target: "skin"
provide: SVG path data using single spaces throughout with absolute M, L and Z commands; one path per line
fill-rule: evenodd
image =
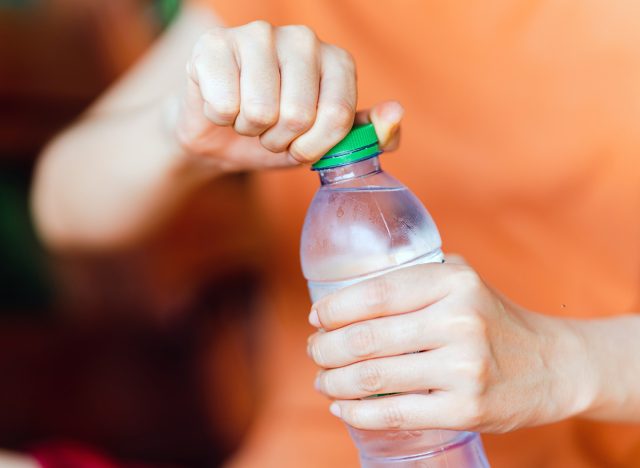
M 346 134 L 354 120 L 373 122 L 384 148 L 395 148 L 403 109 L 397 102 L 387 102 L 356 115 L 356 75 L 353 60 L 346 51 L 321 41 L 305 26 L 274 27 L 261 21 L 234 28 L 223 28 L 204 12 L 187 9 L 171 30 L 138 65 L 99 99 L 78 122 L 53 141 L 41 157 L 33 189 L 33 208 L 41 237 L 53 249 L 107 250 L 138 242 L 159 226 L 199 187 L 228 172 L 294 166 L 314 161 Z M 330 410 L 355 427 L 374 429 L 448 428 L 498 432 L 555 421 L 577 415 L 603 420 L 640 422 L 640 359 L 640 319 L 633 316 L 588 321 L 556 319 L 522 309 L 486 286 L 469 266 L 448 265 L 421 265 L 364 282 L 324 298 L 313 306 L 309 322 L 322 329 L 309 339 L 309 353 L 322 369 L 316 387 L 335 401 Z M 392 392 L 408 394 L 358 401 L 366 395 Z
M 600 320 L 570 320 L 550 317 L 525 310 L 489 288 L 470 266 L 458 264 L 427 264 L 396 271 L 346 288 L 322 299 L 313 305 L 309 321 L 320 330 L 309 338 L 308 353 L 323 370 L 317 376 L 316 389 L 333 399 L 330 411 L 352 426 L 364 429 L 422 429 L 435 428 L 500 433 L 520 428 L 555 422 L 573 416 L 620 422 L 640 422 L 640 360 L 632 358 L 640 354 L 640 319 L 632 315 Z M 365 396 L 397 392 L 402 394 L 360 401 Z
M 0 450 L 0 465 L 4 468 L 37 468 L 41 465 L 33 458 L 2 450 Z
M 341 48 L 321 41 L 305 26 L 274 27 L 260 20 L 233 29 L 220 26 L 208 10 L 186 9 L 172 27 L 143 60 L 106 92 L 77 122 L 51 142 L 41 155 L 33 184 L 32 205 L 38 230 L 43 241 L 55 250 L 103 250 L 119 248 L 139 242 L 156 229 L 198 189 L 222 174 L 237 171 L 296 166 L 313 162 L 345 136 L 356 118 L 360 121 L 373 120 L 384 148 L 391 151 L 397 144 L 397 129 L 404 110 L 397 102 L 385 102 L 356 116 L 357 99 L 355 65 L 351 56 Z

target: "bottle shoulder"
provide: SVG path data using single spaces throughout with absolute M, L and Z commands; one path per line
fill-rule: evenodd
M 373 173 L 366 174 L 349 178 L 325 185 L 322 185 L 317 192 L 330 191 L 335 192 L 361 190 L 408 190 L 406 186 L 385 171 L 380 170 Z
M 301 259 L 303 271 L 307 279 L 319 281 L 342 279 L 362 275 L 389 268 L 437 250 L 441 247 L 440 237 L 436 226 L 427 210 L 409 189 L 394 178 L 380 171 L 373 176 L 364 177 L 342 183 L 322 186 L 315 195 L 307 213 L 301 239 Z

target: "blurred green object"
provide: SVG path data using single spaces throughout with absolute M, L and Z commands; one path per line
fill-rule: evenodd
M 176 16 L 180 9 L 181 4 L 181 0 L 152 0 L 153 6 L 162 25 L 167 27 Z M 0 10 L 3 9 L 23 10 L 32 9 L 37 6 L 42 6 L 42 0 L 0 0 Z
M 180 9 L 181 4 L 181 0 L 156 0 L 156 6 L 161 23 L 165 27 L 170 24 L 177 15 Z
M 31 218 L 28 201 L 29 197 L 29 175 L 23 171 L 3 167 L 0 171 L 0 314 L 11 312 L 36 311 L 49 305 L 51 294 L 50 280 L 46 267 L 46 256 L 37 239 Z
M 27 8 L 31 8 L 37 4 L 39 0 L 0 0 L 0 8 L 12 8 L 16 9 L 23 8 L 21 9 Z

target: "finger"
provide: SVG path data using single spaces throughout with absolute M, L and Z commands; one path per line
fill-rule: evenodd
M 354 62 L 348 53 L 338 47 L 326 45 L 321 46 L 320 54 L 321 58 L 321 78 L 316 118 L 312 128 L 294 140 L 288 150 L 294 158 L 301 162 L 312 162 L 318 159 L 342 139 L 352 127 L 354 118 L 357 98 L 355 68 Z
M 239 72 L 229 39 L 224 31 L 216 28 L 208 32 L 201 38 L 196 46 L 192 57 L 187 67 L 189 76 L 194 84 L 195 82 L 203 100 L 202 107 L 196 113 L 204 112 L 205 116 L 213 123 L 220 126 L 228 126 L 233 124 L 239 111 L 240 105 Z M 188 91 L 193 104 L 198 100 L 195 92 Z
M 369 110 L 361 111 L 356 114 L 355 123 L 358 124 L 373 123 L 378 137 L 381 148 L 386 151 L 392 151 L 398 147 L 400 136 L 400 123 L 404 115 L 404 109 L 398 101 L 385 101 L 374 106 Z
M 373 359 L 353 364 L 348 366 L 320 372 L 316 380 L 316 388 L 321 392 L 330 397 L 340 399 L 356 399 L 378 394 L 399 393 L 443 389 L 448 382 L 446 367 L 442 364 L 446 357 L 441 349 L 432 351 L 395 356 L 388 358 Z
M 446 254 L 445 255 L 445 261 L 450 264 L 452 264 L 463 265 L 468 266 L 469 264 L 463 256 L 459 254 L 455 253 L 448 253 Z
M 394 151 L 399 148 L 401 137 L 402 130 L 399 126 L 393 133 L 392 135 L 386 143 L 382 148 L 385 152 L 390 152 Z
M 442 346 L 447 342 L 449 329 L 451 320 L 447 319 L 447 314 L 452 315 L 444 306 L 433 310 L 422 310 L 406 314 L 380 318 L 361 322 L 328 332 L 319 332 L 311 336 L 308 343 L 308 353 L 318 366 L 325 368 L 335 368 L 370 359 L 384 357 L 400 355 L 419 351 L 436 349 Z
M 320 80 L 319 62 L 318 58 L 319 46 L 316 36 L 309 28 L 302 26 L 288 26 L 277 29 L 276 38 L 276 47 L 280 69 L 281 82 L 279 118 L 277 123 L 260 136 L 261 143 L 268 149 L 274 152 L 284 151 L 295 138 L 310 129 L 315 119 Z
M 348 424 L 359 429 L 378 430 L 456 429 L 463 429 L 460 425 L 461 421 L 457 414 L 460 410 L 452 401 L 447 392 L 434 392 L 427 394 L 407 394 L 356 401 L 350 400 L 341 400 L 333 402 L 330 408 L 331 412 Z
M 432 263 L 403 268 L 350 286 L 324 297 L 313 305 L 309 320 L 312 325 L 319 323 L 325 330 L 331 330 L 359 321 L 418 310 L 438 301 L 447 295 L 451 288 L 450 277 L 461 267 L 454 265 Z
M 239 135 L 229 126 L 224 127 L 214 124 L 202 111 L 204 103 L 199 86 L 188 76 L 185 98 L 182 103 L 176 122 L 175 134 L 181 146 L 191 154 L 214 158 L 221 169 L 228 171 L 252 170 L 258 168 L 275 168 L 296 166 L 301 164 L 290 156 L 287 152 L 273 153 L 262 146 L 257 139 Z
M 257 136 L 273 125 L 278 120 L 279 105 L 280 79 L 273 33 L 271 25 L 263 21 L 256 21 L 236 29 L 234 33 L 237 52 L 240 64 L 240 112 L 235 122 L 234 127 L 239 134 L 247 136 Z

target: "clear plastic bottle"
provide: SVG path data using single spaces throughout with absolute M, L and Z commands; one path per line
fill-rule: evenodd
M 321 185 L 307 212 L 301 239 L 301 259 L 303 274 L 307 280 L 312 302 L 340 288 L 393 270 L 427 262 L 442 262 L 441 239 L 432 218 L 418 199 L 402 184 L 381 169 L 378 157 L 380 151 L 374 127 L 370 124 L 356 127 L 337 145 L 312 167 L 320 174 Z M 347 427 L 359 451 L 362 466 L 367 468 L 396 467 L 464 468 L 489 466 L 479 437 L 476 433 L 435 430 L 420 430 L 370 431 Z

